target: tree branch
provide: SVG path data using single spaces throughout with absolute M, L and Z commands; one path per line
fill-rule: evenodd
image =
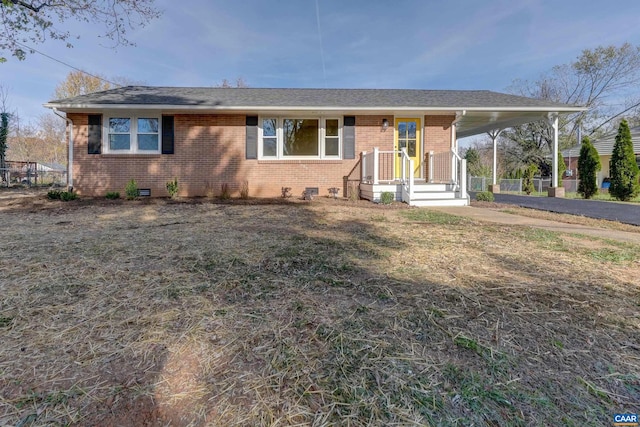
M 38 6 L 35 6 L 26 2 L 18 0 L 9 0 L 9 3 L 11 3 L 15 5 L 21 6 L 34 12 L 39 13 L 42 8 L 51 6 L 51 4 L 46 2 L 42 3 Z

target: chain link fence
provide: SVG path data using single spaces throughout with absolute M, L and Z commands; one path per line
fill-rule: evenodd
M 8 167 L 6 168 L 0 168 L 0 185 L 3 187 L 24 186 L 33 187 L 31 186 L 50 185 L 64 185 L 66 182 L 66 171 L 61 171 L 57 170 L 53 171 L 40 171 L 30 168 L 22 168 Z
M 511 193 L 524 194 L 523 189 L 523 179 L 501 179 L 498 181 L 501 193 Z M 489 185 L 492 183 L 491 178 L 470 176 L 467 181 L 468 183 L 468 192 L 475 192 L 488 191 Z M 551 185 L 551 178 L 534 178 L 533 182 L 534 186 L 534 191 L 540 193 L 546 193 Z M 566 192 L 571 193 L 576 193 L 580 180 L 564 180 L 562 184 Z

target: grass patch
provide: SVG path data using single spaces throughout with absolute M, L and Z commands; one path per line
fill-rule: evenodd
M 454 344 L 458 346 L 472 351 L 483 357 L 494 359 L 500 359 L 504 358 L 504 355 L 494 350 L 490 347 L 481 344 L 476 340 L 467 337 L 463 335 L 459 335 L 454 337 Z
M 586 387 L 587 391 L 594 396 L 607 402 L 607 403 L 611 402 L 610 396 L 603 390 L 599 388 L 590 382 L 581 377 L 576 378 L 582 385 Z
M 469 221 L 465 218 L 441 212 L 420 208 L 422 209 L 411 209 L 402 211 L 401 215 L 408 220 L 419 222 L 425 222 L 437 225 L 456 225 Z
M 613 412 L 633 412 L 640 397 L 640 366 L 636 346 L 640 266 L 631 255 L 638 246 L 509 225 L 480 226 L 477 222 L 425 209 L 390 209 L 370 204 L 340 203 L 319 197 L 311 205 L 302 202 L 258 204 L 236 201 L 177 204 L 162 200 L 118 205 L 102 200 L 95 205 L 48 203 L 41 211 L 13 206 L 3 213 L 0 301 L 0 418 L 7 425 L 144 425 L 152 420 L 159 425 L 517 425 L 607 425 Z
M 534 242 L 544 249 L 561 252 L 565 252 L 568 250 L 564 243 L 564 242 L 559 233 L 538 228 L 531 227 L 523 229 L 522 238 L 530 242 Z
M 599 192 L 593 196 L 590 200 L 606 201 L 615 202 L 620 202 L 607 193 L 603 193 Z M 573 193 L 565 193 L 565 197 L 575 199 L 584 199 L 579 193 L 571 192 Z M 640 196 L 632 199 L 625 203 L 640 203 Z
M 600 248 L 587 251 L 587 254 L 595 260 L 616 263 L 621 263 L 632 262 L 640 259 L 640 253 L 637 246 L 609 240 L 604 240 L 611 247 Z

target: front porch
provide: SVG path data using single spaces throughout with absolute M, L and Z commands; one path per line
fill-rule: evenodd
M 406 149 L 383 151 L 376 148 L 371 152 L 361 152 L 361 167 L 362 175 L 360 185 L 360 197 L 375 202 L 380 202 L 382 192 L 390 192 L 394 194 L 394 200 L 402 201 L 412 206 L 465 206 L 469 204 L 469 199 L 466 189 L 466 161 L 454 151 L 436 153 L 432 151 L 428 153 L 421 164 L 417 165 L 408 155 Z

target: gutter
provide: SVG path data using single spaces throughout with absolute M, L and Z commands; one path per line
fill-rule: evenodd
M 73 130 L 73 121 L 67 117 L 60 114 L 57 109 L 53 106 L 53 113 L 66 121 L 70 128 L 69 132 L 68 143 L 68 155 L 67 178 L 67 183 L 68 191 L 73 192 Z
M 564 113 L 574 113 L 589 110 L 585 107 L 565 106 L 541 106 L 519 107 L 498 106 L 486 107 L 441 106 L 404 106 L 400 105 L 392 106 L 365 107 L 352 105 L 336 106 L 242 106 L 210 105 L 201 105 L 141 104 L 58 104 L 48 103 L 43 106 L 48 108 L 78 111 L 95 110 L 158 110 L 181 111 L 223 111 L 235 112 L 258 111 L 272 112 L 285 111 L 304 111 L 308 112 L 329 111 L 356 111 L 376 113 L 381 111 L 432 112 L 441 112 L 446 113 L 463 111 L 472 112 L 492 112 L 496 111 L 507 112 L 538 112 L 545 113 L 550 111 Z

